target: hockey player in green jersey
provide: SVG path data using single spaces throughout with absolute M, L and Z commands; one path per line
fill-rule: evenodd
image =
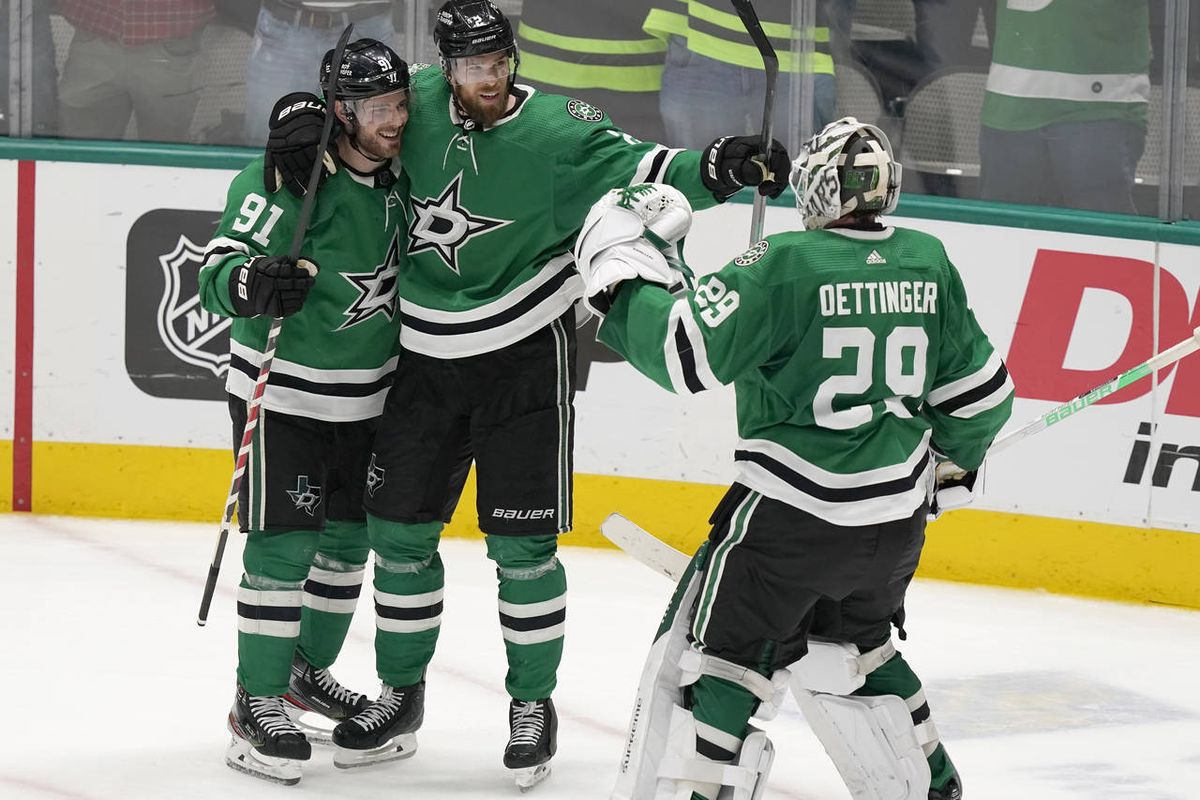
M 774 748 L 748 717 L 770 718 L 789 685 L 855 799 L 960 799 L 962 782 L 938 738 L 918 678 L 890 642 L 890 625 L 903 623 L 904 594 L 918 564 L 930 503 L 959 505 L 968 499 L 975 472 L 1011 410 L 1012 386 L 1001 358 L 975 321 L 960 278 L 938 239 L 879 222 L 897 202 L 901 173 L 883 131 L 847 117 L 828 126 L 805 145 L 790 174 L 806 230 L 769 236 L 691 289 L 673 294 L 666 288 L 680 278 L 670 261 L 691 222 L 686 200 L 669 187 L 643 186 L 611 191 L 589 214 L 576 249 L 588 304 L 604 316 L 598 336 L 668 391 L 691 393 L 729 383 L 735 386 L 739 440 L 734 456 L 739 477 L 712 515 L 713 529 L 680 584 L 647 662 L 614 798 L 714 800 L 722 786 L 738 787 L 733 797 L 760 797 Z
M 201 302 L 208 311 L 233 318 L 228 388 L 235 449 L 240 442 L 272 317 L 284 317 L 238 501 L 239 524 L 246 537 L 238 602 L 238 660 L 236 700 L 228 718 L 232 739 L 226 759 L 230 767 L 270 780 L 295 784 L 311 751 L 310 740 L 292 718 L 309 711 L 340 722 L 366 707 L 369 699 L 340 685 L 328 671 L 341 649 L 360 590 L 369 549 L 362 499 L 375 427 L 396 368 L 398 348 L 397 273 L 403 258 L 407 188 L 403 177 L 392 171 L 409 111 L 409 68 L 387 45 L 365 38 L 347 45 L 334 100 L 343 129 L 334 143 L 342 168 L 329 177 L 317 200 L 298 263 L 287 256 L 302 202 L 293 192 L 263 193 L 265 168 L 268 182 L 276 181 L 275 165 L 257 159 L 234 179 L 219 228 L 207 248 L 199 279 Z M 323 105 L 308 94 L 284 97 L 271 114 L 272 136 L 286 138 L 304 116 L 324 117 Z M 333 59 L 329 51 L 322 65 L 322 86 Z M 302 194 L 302 181 L 289 186 Z
M 606 113 L 584 102 L 535 90 L 517 82 L 519 59 L 511 24 L 490 0 L 450 0 L 439 8 L 434 34 L 442 64 L 413 72 L 413 87 L 419 99 L 405 134 L 404 170 L 411 182 L 413 220 L 409 230 L 408 263 L 399 278 L 402 355 L 396 383 L 389 393 L 374 450 L 372 478 L 377 487 L 366 499 L 372 546 L 376 554 L 377 662 L 384 689 L 377 703 L 334 730 L 342 756 L 368 763 L 390 752 L 392 738 L 413 732 L 421 722 L 426 672 L 437 641 L 442 606 L 443 566 L 437 551 L 448 471 L 465 447 L 475 456 L 479 526 L 498 574 L 500 625 L 507 653 L 510 737 L 502 759 L 523 789 L 547 776 L 557 725 L 552 700 L 564 637 L 566 577 L 556 555 L 558 535 L 571 529 L 576 303 L 583 287 L 569 251 L 590 205 L 614 185 L 658 181 L 677 185 L 697 208 L 710 207 L 749 184 L 772 196 L 783 192 L 788 160 L 782 145 L 772 145 L 767 179 L 754 158 L 762 145 L 757 137 L 725 137 L 700 151 L 681 151 L 634 139 L 613 126 Z

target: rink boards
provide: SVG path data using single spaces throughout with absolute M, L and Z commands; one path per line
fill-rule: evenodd
M 230 479 L 229 422 L 222 396 L 228 329 L 195 303 L 197 258 L 220 214 L 232 169 L 73 162 L 0 160 L 0 283 L 0 313 L 9 321 L 0 344 L 0 481 L 13 487 L 0 507 L 49 514 L 202 520 L 217 522 Z M 931 526 L 922 575 L 1200 607 L 1200 354 L 995 457 L 974 509 L 949 515 Z M 1185 227 L 1060 212 L 1035 218 L 987 206 L 918 199 L 904 203 L 895 222 L 940 236 L 964 277 L 977 317 L 1006 358 L 1018 390 L 1012 425 L 1024 422 L 1180 340 L 1200 321 L 1200 235 Z M 581 343 L 582 387 L 578 395 L 574 543 L 602 543 L 596 528 L 606 513 L 619 510 L 683 548 L 704 536 L 706 516 L 733 475 L 730 457 L 736 440 L 731 390 L 682 399 L 661 390 L 594 344 Z M 712 271 L 745 248 L 751 206 L 733 204 L 700 214 L 688 244 L 689 261 L 700 271 Z M 768 208 L 767 233 L 794 226 L 795 210 L 783 205 Z M 475 519 L 465 502 L 449 533 L 471 536 Z

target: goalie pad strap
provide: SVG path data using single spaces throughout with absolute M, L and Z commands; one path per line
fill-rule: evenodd
M 753 788 L 758 778 L 758 773 L 743 766 L 675 756 L 670 756 L 663 759 L 658 772 L 659 778 L 725 786 L 743 789 Z
M 717 657 L 701 653 L 695 650 L 689 650 L 681 654 L 679 665 L 682 671 L 682 686 L 691 685 L 703 675 L 725 679 L 741 686 L 749 691 L 762 702 L 771 702 L 775 697 L 778 690 L 773 680 L 765 677 L 754 670 Z
M 896 650 L 890 640 L 880 647 L 862 654 L 855 645 L 821 640 L 809 640 L 807 655 L 791 667 L 794 676 L 793 681 L 800 690 L 843 696 L 852 694 L 866 683 L 867 676 L 896 655 Z

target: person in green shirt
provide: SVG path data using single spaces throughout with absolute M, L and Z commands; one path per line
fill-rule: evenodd
M 397 367 L 399 318 L 396 289 L 407 225 L 407 183 L 393 168 L 409 113 L 409 67 L 388 46 L 369 38 L 347 45 L 335 97 L 329 98 L 343 127 L 334 144 L 341 167 L 324 182 L 296 262 L 287 254 L 300 213 L 306 177 L 285 182 L 290 191 L 268 192 L 281 184 L 277 160 L 256 159 L 233 180 L 219 227 L 207 247 L 199 277 L 201 303 L 209 312 L 233 318 L 227 384 L 235 450 L 241 441 L 273 317 L 283 319 L 238 498 L 239 528 L 246 533 L 238 598 L 238 659 L 236 696 L 227 723 L 232 736 L 225 760 L 231 768 L 286 785 L 300 781 L 302 763 L 311 757 L 311 736 L 329 743 L 331 732 L 293 722 L 302 712 L 314 712 L 337 723 L 366 708 L 369 699 L 340 685 L 329 671 L 344 642 L 361 588 L 369 549 L 363 497 L 376 425 Z M 272 136 L 286 141 L 309 118 L 324 119 L 324 106 L 313 95 L 286 95 L 271 113 Z M 329 50 L 322 65 L 322 85 L 333 60 Z
M 576 308 L 583 287 L 570 251 L 589 206 L 612 186 L 653 181 L 674 184 L 699 208 L 713 207 L 748 185 L 771 197 L 783 193 L 788 162 L 785 148 L 773 142 L 766 175 L 755 159 L 762 150 L 760 137 L 721 137 L 699 152 L 638 140 L 615 126 L 604 111 L 580 99 L 544 92 L 518 81 L 520 56 L 511 22 L 490 0 L 448 0 L 438 11 L 434 35 L 442 64 L 413 69 L 412 83 L 418 99 L 404 134 L 404 174 L 410 182 L 411 206 L 406 265 L 398 277 L 402 354 L 376 438 L 365 502 L 375 563 L 377 671 L 384 685 L 378 701 L 334 730 L 338 763 L 358 765 L 395 757 L 396 745 L 422 724 L 427 671 L 435 650 L 442 616 L 444 572 L 439 547 L 448 474 L 465 448 L 476 464 L 478 524 L 496 567 L 499 621 L 506 653 L 509 733 L 502 760 L 522 789 L 546 778 L 556 747 L 557 718 L 552 698 L 566 634 L 566 571 L 557 554 L 558 536 L 572 528 Z
M 1137 214 L 1132 194 L 1136 168 L 1144 150 L 1150 89 L 1151 48 L 1148 0 L 1003 0 L 998 4 L 994 50 L 981 117 L 981 195 L 982 199 Z
M 891 626 L 902 624 L 905 593 L 920 557 L 928 515 L 966 500 L 990 443 L 1010 415 L 1013 390 L 1005 365 L 974 318 L 959 274 L 935 236 L 882 223 L 898 201 L 901 169 L 882 130 L 844 117 L 809 141 L 793 165 L 791 180 L 805 229 L 768 236 L 690 289 L 670 290 L 689 270 L 679 268 L 679 244 L 691 223 L 687 199 L 670 187 L 644 185 L 614 190 L 592 208 L 576 248 L 587 304 L 603 317 L 599 339 L 665 390 L 689 394 L 733 384 L 739 440 L 733 456 L 739 477 L 711 516 L 712 532 L 680 582 L 648 658 L 613 798 L 715 798 L 725 785 L 755 797 L 763 790 L 773 747 L 748 718 L 770 719 L 789 685 L 855 798 L 960 799 L 962 781 L 937 736 L 919 679 L 891 642 Z

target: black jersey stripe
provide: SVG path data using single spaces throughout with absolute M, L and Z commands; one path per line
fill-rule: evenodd
M 723 762 L 730 762 L 737 754 L 697 735 L 695 744 L 697 754 L 712 761 Z
M 378 602 L 375 603 L 377 615 L 384 618 L 398 620 L 420 620 L 437 618 L 442 612 L 443 608 L 442 600 L 429 605 L 414 607 L 400 607 L 385 605 Z
M 459 322 L 436 322 L 414 316 L 410 313 L 402 313 L 402 325 L 412 330 L 432 335 L 448 336 L 481 332 L 500 327 L 522 317 L 544 301 L 553 296 L 577 272 L 573 260 L 545 283 L 540 286 L 516 304 L 491 316 L 475 320 Z
M 681 367 L 685 384 L 690 392 L 694 394 L 704 391 L 705 387 L 698 374 L 694 351 L 690 340 L 687 335 L 682 318 L 677 323 L 674 336 L 676 349 Z
M 996 373 L 984 383 L 955 396 L 942 401 L 934 406 L 940 411 L 948 415 L 987 397 L 1001 388 L 1008 379 L 1009 374 L 1005 365 L 1001 363 Z
M 304 584 L 304 591 L 309 594 L 329 599 L 355 599 L 360 596 L 361 584 L 342 586 L 336 586 L 315 581 L 310 579 Z
M 238 601 L 237 606 L 238 616 L 246 619 L 291 622 L 300 622 L 302 611 L 301 606 L 258 606 Z
M 517 631 L 525 632 L 546 629 L 565 622 L 566 612 L 565 608 L 542 615 L 530 617 L 516 617 L 500 612 L 499 617 L 502 627 Z
M 366 383 L 322 383 L 284 374 L 276 371 L 271 371 L 268 382 L 269 386 L 298 390 L 309 394 L 336 397 L 369 397 L 390 387 L 393 382 L 393 375 L 389 374 L 379 379 Z M 230 367 L 244 374 L 252 381 L 257 381 L 260 367 L 237 355 L 231 354 Z
M 661 175 L 665 161 L 670 151 L 664 148 L 658 151 L 652 161 L 651 165 L 644 182 L 649 183 L 661 182 Z
M 759 465 L 800 492 L 825 502 L 847 503 L 900 494 L 913 489 L 917 484 L 926 467 L 928 456 L 919 460 L 908 476 L 884 482 L 853 487 L 834 488 L 821 485 L 804 476 L 777 460 L 761 452 L 746 450 L 735 450 L 735 461 L 747 461 Z

